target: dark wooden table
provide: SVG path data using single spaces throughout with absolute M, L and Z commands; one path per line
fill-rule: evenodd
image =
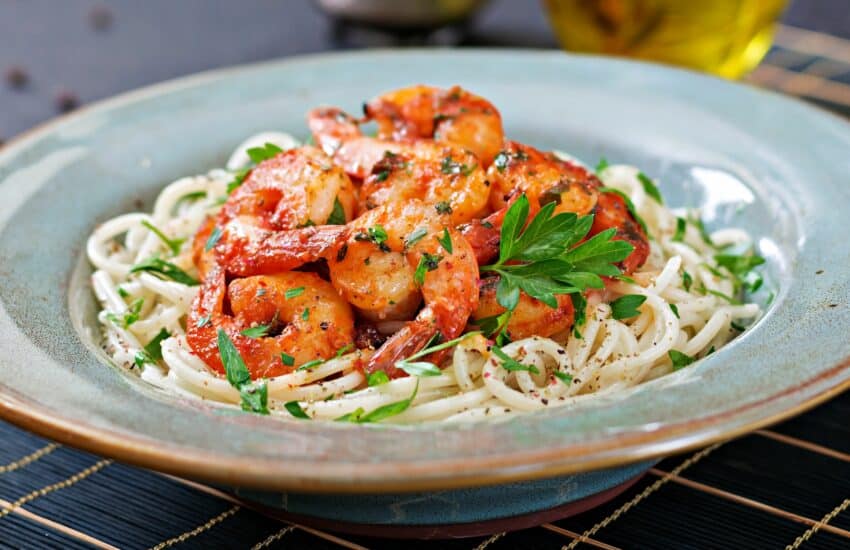
M 407 542 L 338 535 L 278 522 L 252 511 L 215 490 L 113 462 L 52 443 L 0 422 L 0 548 L 144 548 L 148 547 L 225 548 L 551 548 L 850 548 L 850 394 L 845 394 L 811 412 L 783 424 L 722 445 L 665 460 L 622 496 L 596 510 L 529 530 L 467 540 Z M 328 20 L 305 0 L 117 0 L 99 3 L 88 0 L 0 0 L 0 72 L 17 66 L 27 82 L 20 88 L 0 84 L 0 137 L 11 137 L 73 106 L 150 83 L 214 67 L 343 47 Z M 786 14 L 773 51 L 749 79 L 753 83 L 797 95 L 850 116 L 850 42 L 836 37 L 850 38 L 850 4 L 845 0 L 797 0 Z M 462 44 L 554 48 L 555 42 L 537 1 L 494 1 L 469 28 Z

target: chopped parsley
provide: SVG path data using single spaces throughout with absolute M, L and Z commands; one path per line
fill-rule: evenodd
M 688 271 L 683 271 L 682 278 L 682 283 L 685 291 L 689 292 L 693 283 L 692 277 Z
M 610 305 L 612 309 L 612 317 L 617 320 L 628 319 L 639 315 L 640 313 L 637 308 L 646 301 L 646 296 L 637 294 L 633 294 L 629 295 L 625 295 L 613 301 Z
M 581 340 L 582 335 L 579 329 L 581 327 L 586 323 L 586 316 L 587 302 L 585 297 L 580 293 L 575 293 L 570 295 L 574 309 L 574 317 L 573 336 Z
M 427 235 L 428 231 L 425 227 L 420 227 L 411 232 L 405 239 L 404 244 L 407 249 L 423 238 Z
M 158 334 L 141 350 L 134 355 L 134 364 L 143 370 L 145 362 L 153 364 L 162 359 L 161 343 L 163 341 L 171 336 L 170 332 L 162 327 Z
M 258 164 L 264 161 L 272 158 L 283 151 L 281 148 L 271 143 L 267 142 L 263 146 L 250 148 L 246 152 L 253 163 Z
M 125 312 L 121 314 L 109 313 L 106 314 L 106 318 L 114 324 L 123 328 L 127 328 L 139 320 L 140 313 L 144 303 L 144 298 L 138 298 L 130 304 Z
M 242 330 L 241 334 L 247 337 L 254 339 L 261 338 L 266 336 L 271 326 L 270 324 L 262 324 L 264 325 L 259 325 Z
M 449 201 L 440 201 L 435 204 L 436 211 L 440 214 L 452 214 L 453 210 Z
M 478 166 L 476 165 L 469 166 L 453 160 L 451 156 L 449 155 L 442 160 L 441 167 L 441 172 L 448 175 L 461 174 L 467 177 Z
M 337 196 L 334 200 L 333 209 L 326 222 L 329 225 L 345 225 L 346 223 L 345 211 Z
M 294 364 L 294 357 L 284 352 L 283 351 L 280 355 L 282 363 L 286 366 L 293 366 Z
M 214 248 L 217 243 L 220 239 L 222 235 L 222 231 L 219 226 L 215 226 L 209 236 L 204 248 L 205 251 L 209 251 Z
M 391 248 L 385 243 L 388 239 L 388 235 L 385 229 L 380 224 L 376 224 L 375 226 L 367 228 L 367 232 L 360 232 L 354 235 L 354 239 L 357 241 L 369 241 L 375 243 L 383 252 L 389 252 Z
M 135 273 L 143 271 L 153 273 L 182 284 L 189 286 L 198 286 L 200 282 L 175 265 L 156 257 L 151 257 L 131 267 L 130 273 Z
M 451 254 L 453 251 L 452 240 L 447 228 L 444 227 L 443 233 L 441 237 L 437 237 L 438 241 L 445 251 Z
M 174 256 L 179 255 L 182 244 L 185 242 L 185 239 L 172 239 L 168 237 L 158 228 L 146 220 L 142 220 L 141 224 L 155 234 L 171 251 Z
M 674 371 L 678 370 L 691 364 L 697 359 L 686 354 L 676 350 L 668 350 L 668 355 L 671 360 Z
M 511 159 L 522 160 L 520 161 L 528 160 L 528 156 L 525 152 L 520 150 L 513 153 L 506 151 L 500 151 L 494 159 L 494 164 L 499 172 L 503 172 L 509 164 Z
M 236 189 L 242 185 L 248 174 L 251 170 L 251 168 L 246 168 L 233 173 L 234 179 L 227 184 L 226 190 L 226 194 L 229 195 Z
M 284 407 L 293 417 L 301 419 L 311 419 L 311 417 L 305 412 L 297 401 L 291 401 L 284 404 Z
M 301 286 L 301 287 L 292 288 L 285 291 L 284 295 L 286 299 L 292 299 L 297 297 L 301 295 L 304 291 L 305 287 Z
M 610 166 L 609 162 L 605 157 L 601 157 L 597 163 L 595 169 L 595 173 L 600 176 L 602 172 Z
M 628 195 L 617 189 L 609 187 L 601 187 L 598 191 L 605 193 L 612 193 L 618 195 L 624 202 L 631 215 L 641 227 L 648 237 L 650 235 L 645 221 L 640 217 L 634 204 Z
M 310 311 L 309 308 L 305 308 L 302 312 L 300 316 L 302 320 L 308 320 L 310 315 Z
M 404 371 L 413 376 L 437 376 L 441 374 L 440 369 L 432 363 L 428 362 L 417 362 L 416 360 L 432 353 L 453 347 L 468 337 L 474 335 L 481 333 L 474 330 L 459 337 L 440 344 L 430 345 L 434 342 L 438 341 L 440 336 L 439 331 L 434 335 L 425 347 L 407 358 L 398 361 L 393 365 L 397 368 Z
M 426 272 L 433 271 L 437 269 L 439 263 L 444 257 L 440 255 L 433 255 L 426 252 L 423 252 L 416 269 L 414 273 L 414 281 L 419 287 L 423 286 Z
M 491 349 L 492 354 L 496 356 L 500 361 L 501 367 L 510 372 L 523 371 L 539 374 L 539 370 L 533 365 L 525 365 L 508 356 L 499 346 L 492 346 Z
M 260 414 L 269 414 L 267 385 L 265 381 L 257 382 L 251 382 L 250 374 L 242 358 L 230 338 L 224 330 L 218 329 L 218 349 L 225 371 L 228 382 L 239 391 L 241 399 L 241 406 L 243 410 Z
M 686 220 L 680 217 L 676 217 L 676 229 L 674 234 L 672 240 L 676 242 L 683 242 L 686 232 Z
M 672 303 L 669 303 L 669 306 L 672 311 L 677 318 L 681 318 L 680 317 L 677 305 Z
M 647 195 L 653 198 L 658 204 L 663 205 L 664 203 L 663 198 L 658 188 L 652 179 L 642 172 L 639 172 L 637 177 Z
M 302 364 L 295 370 L 299 371 L 308 370 L 312 368 L 320 365 L 326 362 L 322 359 L 315 359 Z
M 388 383 L 390 380 L 387 374 L 383 371 L 375 371 L 367 375 L 367 383 L 369 387 L 378 386 Z

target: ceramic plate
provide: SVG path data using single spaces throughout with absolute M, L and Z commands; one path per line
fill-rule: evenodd
M 850 241 L 845 232 L 850 214 L 850 125 L 805 104 L 774 94 L 693 73 L 644 64 L 536 51 L 384 51 L 307 57 L 203 74 L 131 93 L 72 114 L 18 139 L 0 152 L 0 416 L 51 438 L 139 465 L 228 485 L 279 491 L 371 492 L 445 489 L 548 477 L 626 464 L 730 437 L 795 414 L 850 385 Z M 544 148 L 560 148 L 592 163 L 603 154 L 610 160 L 638 165 L 657 178 L 669 205 L 702 207 L 710 228 L 733 224 L 751 231 L 767 261 L 767 282 L 755 299 L 766 305 L 766 315 L 740 338 L 692 367 L 622 393 L 572 406 L 472 425 L 362 426 L 312 422 L 288 422 L 245 414 L 225 414 L 210 404 L 172 397 L 107 364 L 96 345 L 95 303 L 88 284 L 89 268 L 81 250 L 95 224 L 123 212 L 145 208 L 168 181 L 224 164 L 227 154 L 245 137 L 260 130 L 279 129 L 306 136 L 305 111 L 322 102 L 357 111 L 362 100 L 382 91 L 417 82 L 445 85 L 458 83 L 492 100 L 501 109 L 508 136 Z

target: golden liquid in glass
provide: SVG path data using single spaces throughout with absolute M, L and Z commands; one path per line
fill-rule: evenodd
M 766 54 L 773 40 L 775 24 L 788 0 L 544 0 L 552 26 L 562 46 L 568 50 L 632 57 L 679 65 L 709 72 L 729 78 L 738 78 L 753 69 Z

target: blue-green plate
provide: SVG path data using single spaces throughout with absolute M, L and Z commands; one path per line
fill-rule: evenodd
M 128 462 L 218 484 L 268 492 L 392 493 L 488 486 L 622 466 L 740 434 L 804 410 L 850 385 L 850 240 L 845 233 L 850 214 L 850 125 L 803 103 L 760 90 L 693 73 L 645 64 L 545 52 L 436 50 L 313 56 L 207 73 L 127 94 L 59 119 L 16 140 L 0 152 L 0 416 L 55 439 Z M 260 130 L 279 129 L 306 136 L 305 111 L 322 102 L 357 111 L 362 100 L 388 89 L 419 82 L 441 85 L 460 84 L 492 100 L 501 110 L 509 137 L 547 148 L 556 147 L 593 162 L 600 156 L 638 165 L 658 179 L 669 205 L 703 206 L 710 228 L 733 224 L 751 231 L 768 262 L 766 287 L 754 297 L 765 305 L 773 292 L 765 317 L 734 342 L 691 367 L 617 395 L 573 406 L 471 425 L 362 426 L 219 414 L 217 407 L 164 394 L 102 360 L 93 343 L 95 303 L 87 284 L 89 269 L 81 250 L 94 225 L 120 213 L 148 206 L 167 181 L 222 165 L 231 149 L 245 137 Z M 534 490 L 500 507 L 502 515 L 534 508 Z M 622 467 L 595 491 L 626 480 Z M 486 502 L 466 520 L 494 517 Z M 545 501 L 537 509 L 583 494 L 580 490 Z

